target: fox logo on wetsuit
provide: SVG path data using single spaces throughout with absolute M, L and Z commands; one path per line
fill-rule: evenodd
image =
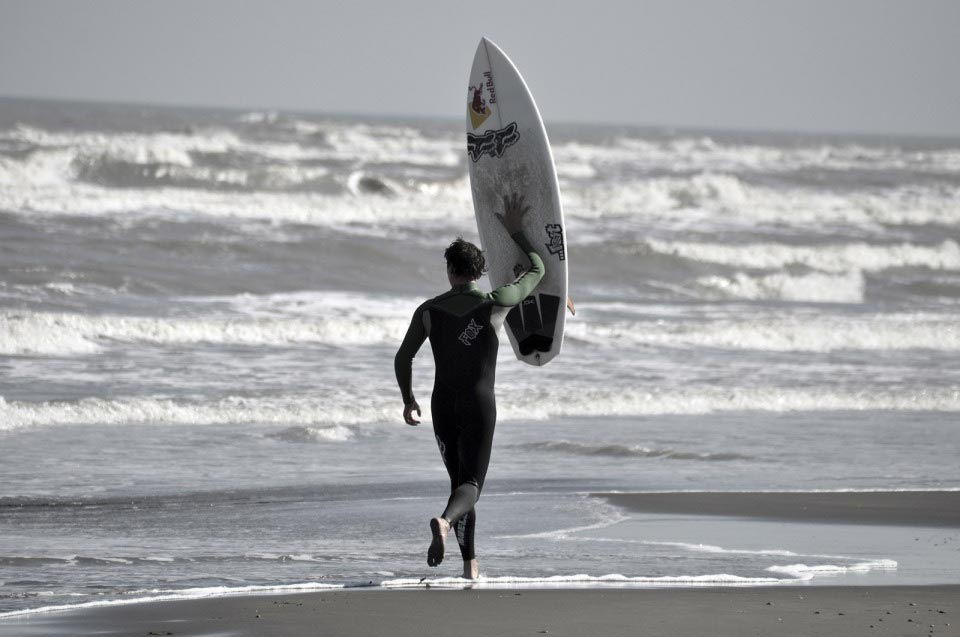
M 477 338 L 478 335 L 483 326 L 476 323 L 474 319 L 471 318 L 470 322 L 459 336 L 459 341 L 466 346 L 470 346 L 472 341 Z
M 492 388 L 499 342 L 497 332 L 491 325 L 491 317 L 494 307 L 491 301 L 480 301 L 475 308 L 460 316 L 442 308 L 438 303 L 428 309 L 431 324 L 430 339 L 434 355 L 438 383 L 446 388 L 447 392 L 474 391 L 479 386 Z

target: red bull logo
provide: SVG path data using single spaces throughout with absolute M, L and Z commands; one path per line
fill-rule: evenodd
M 472 128 L 475 129 L 482 125 L 491 114 L 491 110 L 487 103 L 483 97 L 483 83 L 475 87 L 470 85 L 469 90 L 472 94 L 468 107 Z

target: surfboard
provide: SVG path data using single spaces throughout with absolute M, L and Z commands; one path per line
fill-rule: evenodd
M 503 212 L 503 196 L 519 192 L 530 209 L 524 219 L 524 233 L 544 261 L 546 273 L 534 292 L 509 312 L 504 327 L 518 359 L 532 365 L 544 365 L 560 353 L 563 341 L 568 279 L 567 243 L 557 175 L 548 138 L 535 102 L 523 78 L 506 54 L 488 39 L 482 38 L 475 53 L 468 86 L 466 127 L 468 163 L 476 220 L 488 267 L 488 276 L 493 287 L 511 283 L 529 267 L 529 260 L 508 234 L 495 215 Z

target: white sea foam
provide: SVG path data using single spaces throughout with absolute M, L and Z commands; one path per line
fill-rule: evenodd
M 176 298 L 178 302 L 195 304 L 205 309 L 209 306 L 226 306 L 233 312 L 246 316 L 271 318 L 294 317 L 316 317 L 322 315 L 338 317 L 376 317 L 409 319 L 413 308 L 422 303 L 423 298 L 411 296 L 392 296 L 336 290 L 308 290 L 265 294 L 246 293 L 235 295 L 211 296 L 186 296 Z
M 906 243 L 881 245 L 861 243 L 833 245 L 813 245 L 799 246 L 769 243 L 747 244 L 741 245 L 663 241 L 652 239 L 647 243 L 657 252 L 674 255 L 697 261 L 747 268 L 775 270 L 794 264 L 804 265 L 824 272 L 845 273 L 861 271 L 873 272 L 891 268 L 920 267 L 936 270 L 960 270 L 960 245 L 949 239 L 934 245 L 919 245 Z
M 670 547 L 679 548 L 687 551 L 717 554 L 753 555 L 766 556 L 795 557 L 800 555 L 789 550 L 773 549 L 761 549 L 757 550 L 741 549 L 729 549 L 713 545 L 678 542 L 659 542 L 655 541 L 639 540 L 638 542 L 645 545 Z
M 113 399 L 89 398 L 76 401 L 54 401 L 39 403 L 0 400 L 0 430 L 49 425 L 84 424 L 126 425 L 143 423 L 177 425 L 255 424 L 298 425 L 314 428 L 313 440 L 346 441 L 352 438 L 353 432 L 346 434 L 336 426 L 361 423 L 394 421 L 397 417 L 395 401 L 384 398 L 371 399 L 367 394 L 339 392 L 331 396 L 264 398 L 257 399 L 234 397 L 204 402 L 190 402 L 156 398 L 131 398 Z
M 359 317 L 328 318 L 311 320 L 293 318 L 223 319 L 166 319 L 137 317 L 24 312 L 0 315 L 0 353 L 10 355 L 74 355 L 95 353 L 112 341 L 146 343 L 162 345 L 204 343 L 258 346 L 281 346 L 299 343 L 328 344 L 342 346 L 352 346 L 401 341 L 409 320 L 397 318 Z
M 163 164 L 189 166 L 195 164 L 189 153 L 197 152 L 211 154 L 243 153 L 281 161 L 347 159 L 368 162 L 391 162 L 422 163 L 430 165 L 456 165 L 462 158 L 454 139 L 427 137 L 408 127 L 337 123 L 314 124 L 309 133 L 324 133 L 329 145 L 320 146 L 276 141 L 250 141 L 225 128 L 209 128 L 180 133 L 143 133 L 123 132 L 119 133 L 68 131 L 54 132 L 22 125 L 0 133 L 2 139 L 28 144 L 39 149 L 70 149 L 77 153 L 76 157 L 103 157 L 110 160 L 141 164 Z
M 314 193 L 254 191 L 240 192 L 218 189 L 219 185 L 251 186 L 259 184 L 272 189 L 291 187 L 330 175 L 329 167 L 295 163 L 328 160 L 375 164 L 381 162 L 455 167 L 461 160 L 460 153 L 443 140 L 426 138 L 406 128 L 332 125 L 331 146 L 317 147 L 289 143 L 248 141 L 227 130 L 213 129 L 192 133 L 121 134 L 52 132 L 26 127 L 0 132 L 0 137 L 39 147 L 22 158 L 0 156 L 0 192 L 0 209 L 30 213 L 87 216 L 174 213 L 219 217 L 277 220 L 326 226 L 354 222 L 381 222 L 405 219 L 440 219 L 456 213 L 470 217 L 470 194 L 464 178 L 455 184 L 412 189 L 402 200 L 385 201 L 375 197 L 348 197 Z M 112 162 L 142 166 L 142 175 L 210 183 L 213 188 L 155 187 L 110 188 L 80 180 L 83 170 Z M 248 167 L 213 167 L 199 164 L 193 155 L 198 154 L 260 156 L 264 161 L 252 161 Z M 347 186 L 348 174 L 338 178 Z
M 677 586 L 681 587 L 702 586 L 750 586 L 778 584 L 790 581 L 777 578 L 748 577 L 726 574 L 718 574 L 687 576 L 627 576 L 620 574 L 612 574 L 596 576 L 585 574 L 574 574 L 542 577 L 506 576 L 489 577 L 482 575 L 476 581 L 453 577 L 443 578 L 399 578 L 382 582 L 380 586 L 386 588 L 534 588 L 607 587 L 664 587 Z
M 13 188 L 0 188 L 0 209 L 40 214 L 83 216 L 147 215 L 158 214 L 168 217 L 173 213 L 217 218 L 266 220 L 334 227 L 349 223 L 409 223 L 415 221 L 462 221 L 471 217 L 469 188 L 462 184 L 409 193 L 403 198 L 361 197 L 348 198 L 326 194 L 293 192 L 238 192 L 201 190 L 171 187 L 159 189 L 110 189 L 95 185 L 79 183 L 61 185 L 32 184 L 28 182 Z
M 25 315 L 17 314 L 0 314 L 0 354 L 9 355 L 66 355 L 89 354 L 99 351 L 100 346 L 88 337 L 97 334 L 92 330 L 84 331 L 66 327 L 53 315 L 29 313 Z M 77 315 L 78 320 L 84 318 Z
M 389 191 L 402 195 L 391 199 L 363 196 L 349 174 L 376 174 L 377 163 L 455 169 L 463 160 L 458 139 L 426 137 L 412 128 L 317 123 L 329 144 L 322 146 L 275 142 L 252 142 L 224 129 L 202 130 L 192 134 L 164 133 L 148 134 L 54 133 L 26 127 L 0 132 L 0 136 L 39 147 L 25 158 L 0 157 L 0 200 L 0 208 L 27 213 L 95 216 L 140 214 L 170 211 L 222 218 L 268 219 L 325 226 L 354 222 L 375 223 L 449 218 L 461 220 L 472 218 L 466 173 L 453 182 L 418 179 L 414 170 L 409 179 L 390 180 Z M 615 216 L 657 221 L 660 226 L 688 226 L 698 219 L 705 223 L 821 227 L 838 224 L 877 228 L 879 224 L 956 224 L 960 217 L 955 201 L 960 197 L 960 188 L 953 186 L 909 184 L 882 191 L 869 190 L 835 193 L 823 189 L 751 185 L 739 177 L 712 169 L 693 175 L 641 179 L 626 177 L 607 182 L 590 176 L 604 173 L 603 164 L 572 157 L 558 160 L 561 175 L 582 181 L 564 188 L 565 209 L 572 220 Z M 144 167 L 144 176 L 189 180 L 194 187 L 108 188 L 79 180 L 84 169 L 112 162 Z M 275 191 L 311 182 L 324 177 L 341 183 L 351 195 Z M 262 157 L 246 166 L 208 166 L 197 161 L 196 154 Z M 342 173 L 316 162 L 329 160 L 366 168 Z M 254 190 L 242 193 L 218 188 L 225 184 Z M 212 189 L 196 187 L 207 181 Z
M 55 150 L 37 154 L 22 160 L 0 155 L 0 184 L 3 188 L 4 201 L 12 203 L 18 201 L 27 190 L 43 190 L 56 191 L 66 183 L 76 177 L 76 171 L 73 165 L 74 155 L 70 150 Z M 18 208 L 7 208 L 13 210 Z
M 166 318 L 17 311 L 0 312 L 0 354 L 23 356 L 64 356 L 89 355 L 115 345 L 142 343 L 156 345 L 200 344 L 283 347 L 299 344 L 329 345 L 341 347 L 398 344 L 408 325 L 410 308 L 416 306 L 416 299 L 397 298 L 365 299 L 349 294 L 306 293 L 268 296 L 210 297 L 196 301 L 200 307 L 223 305 L 242 317 L 229 314 L 215 318 Z M 892 350 L 927 349 L 937 351 L 960 351 L 960 325 L 950 316 L 922 312 L 851 315 L 833 314 L 756 314 L 744 319 L 718 318 L 710 320 L 604 320 L 589 303 L 581 305 L 582 320 L 569 322 L 565 331 L 568 339 L 595 347 L 654 346 L 690 348 L 707 347 L 785 352 L 789 351 L 826 352 L 845 350 Z
M 812 273 L 801 275 L 793 275 L 783 272 L 754 276 L 739 271 L 733 277 L 716 275 L 697 278 L 696 285 L 705 290 L 708 297 L 730 298 L 752 300 L 775 300 L 793 302 L 837 303 L 858 304 L 864 301 L 864 277 L 858 270 L 839 275 Z
M 351 440 L 355 437 L 354 429 L 341 425 L 332 425 L 323 427 L 309 426 L 297 426 L 291 427 L 267 435 L 271 438 L 288 442 L 302 443 L 309 442 L 345 442 Z
M 201 343 L 258 346 L 282 346 L 299 343 L 336 345 L 345 347 L 399 342 L 408 326 L 411 309 L 422 301 L 414 297 L 375 296 L 339 291 L 306 291 L 262 295 L 248 294 L 229 296 L 180 297 L 178 303 L 193 306 L 209 316 L 198 318 L 169 318 L 18 311 L 0 311 L 0 355 L 49 355 L 62 356 L 92 354 L 114 343 L 146 343 L 160 345 Z M 76 293 L 76 287 L 66 283 L 65 293 Z
M 643 540 L 631 538 L 619 538 L 563 536 L 559 539 L 583 542 L 595 542 L 617 544 L 633 544 L 645 546 L 656 546 L 681 549 L 685 551 L 701 553 L 741 555 L 769 556 L 778 557 L 807 557 L 837 559 L 855 561 L 855 558 L 835 555 L 806 555 L 783 549 L 730 549 L 714 545 L 698 543 L 659 541 Z M 517 536 L 521 537 L 532 537 L 530 536 Z
M 726 574 L 713 574 L 686 576 L 632 577 L 619 574 L 599 575 L 576 574 L 541 577 L 506 576 L 490 577 L 482 575 L 477 581 L 454 577 L 438 578 L 399 578 L 383 580 L 377 586 L 388 589 L 419 588 L 560 588 L 583 587 L 685 587 L 708 586 L 751 586 L 780 584 L 795 581 L 778 578 L 748 577 Z M 349 589 L 348 585 L 308 582 L 295 584 L 259 585 L 230 587 L 226 586 L 180 589 L 145 589 L 132 592 L 130 597 L 32 608 L 0 613 L 2 619 L 54 612 L 70 611 L 145 603 L 213 598 L 240 595 L 279 594 Z
M 630 518 L 618 513 L 613 513 L 608 518 L 592 524 L 533 533 L 513 535 L 502 535 L 496 536 L 496 539 L 545 539 L 560 540 L 567 539 L 577 533 L 611 527 L 629 519 Z
M 702 387 L 679 390 L 623 386 L 616 388 L 569 385 L 565 387 L 528 389 L 524 394 L 498 390 L 498 415 L 511 419 L 547 419 L 564 416 L 690 415 L 742 411 L 774 412 L 865 411 L 881 410 L 898 411 L 931 411 L 960 412 L 960 387 L 887 388 L 851 389 L 830 385 L 819 387 Z
M 726 388 L 712 386 L 679 390 L 636 387 L 601 388 L 594 386 L 574 384 L 538 389 L 506 388 L 498 391 L 498 415 L 501 420 L 544 420 L 567 416 L 592 416 L 686 415 L 742 411 L 774 412 L 863 411 L 879 410 L 960 412 L 960 387 L 849 389 L 832 385 L 796 388 L 754 387 Z M 57 425 L 84 424 L 122 425 L 143 423 L 173 425 L 262 424 L 315 427 L 393 422 L 397 419 L 396 399 L 388 393 L 374 395 L 366 386 L 307 396 L 286 396 L 266 398 L 232 397 L 201 402 L 178 401 L 159 398 L 89 398 L 76 401 L 29 402 L 0 400 L 0 430 Z M 423 399 L 423 416 L 429 420 L 429 399 Z
M 621 136 L 611 143 L 593 144 L 580 141 L 554 144 L 554 153 L 559 165 L 568 162 L 584 163 L 606 173 L 620 166 L 647 170 L 667 168 L 676 172 L 715 171 L 759 172 L 781 172 L 814 169 L 882 171 L 905 170 L 916 172 L 949 173 L 960 169 L 960 151 L 953 149 L 905 150 L 897 146 L 867 146 L 860 144 L 811 144 L 791 146 L 778 146 L 743 143 L 720 143 L 708 137 L 685 137 L 658 140 Z
M 178 590 L 162 589 L 142 590 L 133 592 L 131 597 L 117 599 L 40 607 L 0 613 L 0 618 L 9 618 L 43 613 L 81 610 L 95 608 L 153 602 L 173 601 L 222 597 L 234 595 L 280 594 L 343 589 L 344 585 L 310 582 L 298 584 L 227 587 L 226 586 L 182 589 Z
M 952 316 L 922 312 L 854 315 L 830 314 L 809 315 L 793 314 L 754 314 L 744 319 L 718 318 L 706 321 L 688 320 L 642 320 L 603 322 L 590 320 L 591 307 L 583 303 L 582 311 L 583 321 L 570 321 L 565 329 L 568 337 L 587 342 L 595 346 L 621 348 L 625 346 L 646 345 L 693 348 L 702 347 L 788 352 L 828 352 L 846 350 L 863 350 L 867 351 L 925 349 L 940 351 L 960 351 L 960 325 Z
M 796 564 L 767 567 L 767 572 L 782 573 L 800 579 L 808 579 L 814 576 L 823 575 L 835 575 L 851 573 L 865 573 L 875 570 L 896 570 L 898 566 L 897 561 L 886 559 L 860 562 L 849 565 L 816 565 Z
M 754 226 L 759 223 L 780 227 L 822 228 L 842 225 L 881 230 L 884 224 L 935 224 L 951 225 L 960 221 L 960 211 L 954 202 L 960 197 L 960 187 L 906 185 L 879 192 L 865 190 L 840 193 L 814 188 L 752 186 L 734 175 L 706 173 L 687 177 L 666 177 L 646 179 L 624 179 L 564 190 L 565 210 L 574 218 L 606 218 L 610 216 L 654 220 L 662 227 L 688 228 L 692 225 Z

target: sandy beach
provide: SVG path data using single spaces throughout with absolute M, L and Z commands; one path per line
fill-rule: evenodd
M 701 515 L 715 515 L 824 523 L 884 524 L 891 525 L 960 528 L 960 491 L 863 491 L 859 492 L 736 492 L 631 493 L 593 494 L 630 511 L 640 513 L 667 513 Z
M 726 588 L 665 590 L 521 590 L 343 591 L 281 596 L 250 596 L 132 605 L 7 619 L 0 622 L 0 635 L 111 635 L 242 636 L 368 635 L 416 636 L 453 631 L 462 636 L 523 635 L 741 635 L 960 635 L 960 586 L 892 587 L 838 587 Z

